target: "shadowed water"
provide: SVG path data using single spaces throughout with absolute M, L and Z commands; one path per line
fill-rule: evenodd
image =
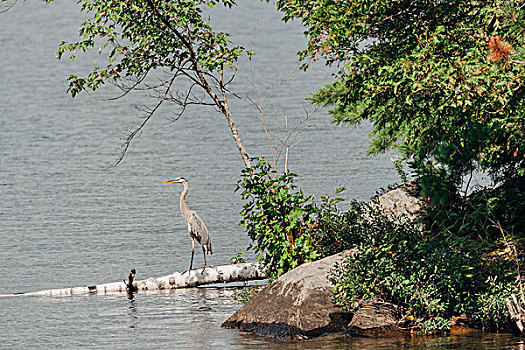
M 78 58 L 74 64 L 54 59 L 57 45 L 61 40 L 73 40 L 82 19 L 74 2 L 61 0 L 47 6 L 37 1 L 20 3 L 0 17 L 0 294 L 111 282 L 126 278 L 131 267 L 137 268 L 137 279 L 185 270 L 189 263 L 191 245 L 177 204 L 181 186 L 162 184 L 166 180 L 183 175 L 189 182 L 188 206 L 199 212 L 211 232 L 214 255 L 208 260 L 213 264 L 227 264 L 238 248 L 244 248 L 250 243 L 238 224 L 241 203 L 234 191 L 242 164 L 225 120 L 212 109 L 192 108 L 174 124 L 168 121 L 174 115 L 168 108 L 161 110 L 132 145 L 122 164 L 108 171 L 98 170 L 115 159 L 122 133 L 130 130 L 143 120 L 134 106 L 149 103 L 142 95 L 110 102 L 103 102 L 85 94 L 73 99 L 66 94 L 67 76 L 104 64 L 103 57 L 93 54 Z M 141 348 L 146 347 L 188 349 L 282 349 L 391 349 L 446 349 L 465 348 L 488 349 L 522 349 L 521 340 L 507 336 L 413 339 L 328 339 L 302 343 L 284 344 L 221 328 L 220 324 L 241 305 L 232 298 L 233 289 L 197 288 L 161 294 L 142 294 L 129 301 L 125 296 L 80 296 L 57 298 L 0 298 L 0 348 Z M 291 125 L 303 116 L 304 97 L 331 80 L 331 72 L 320 65 L 305 73 L 296 71 L 295 53 L 305 45 L 298 24 L 282 24 L 272 6 L 259 1 L 244 1 L 234 14 L 225 9 L 213 14 L 212 21 L 247 47 L 254 39 L 254 73 L 260 95 L 286 77 L 284 85 L 274 93 L 272 103 L 289 115 Z M 324 112 L 317 112 L 290 151 L 289 168 L 301 175 L 298 181 L 303 189 L 317 198 L 339 186 L 346 186 L 345 199 L 366 199 L 378 189 L 396 181 L 389 154 L 371 159 L 365 156 L 369 127 L 349 128 L 332 125 Z M 249 155 L 269 155 L 267 141 L 253 108 L 241 101 L 230 102 Z M 250 93 L 248 62 L 242 60 L 233 89 L 241 94 Z M 268 114 L 268 125 L 275 130 L 275 120 Z M 202 263 L 202 256 L 196 254 L 195 267 Z

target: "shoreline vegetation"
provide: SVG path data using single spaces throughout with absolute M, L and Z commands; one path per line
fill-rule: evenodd
M 275 272 L 280 267 L 309 262 L 297 252 L 308 250 L 318 259 L 349 250 L 353 253 L 337 263 L 327 276 L 333 288 L 333 294 L 325 301 L 328 305 L 335 302 L 345 320 L 346 334 L 388 335 L 401 333 L 431 335 L 466 332 L 470 329 L 521 334 L 522 310 L 510 303 L 516 303 L 523 309 L 520 267 L 522 263 L 523 236 L 515 233 L 524 225 L 525 201 L 512 196 L 511 204 L 500 196 L 508 191 L 523 193 L 523 182 L 491 189 L 481 189 L 466 197 L 458 197 L 457 205 L 462 204 L 463 211 L 456 210 L 455 215 L 462 218 L 460 222 L 438 221 L 433 203 L 420 196 L 421 188 L 414 180 L 387 192 L 369 202 L 351 202 L 349 210 L 339 211 L 333 204 L 318 208 L 314 219 L 304 210 L 305 220 L 298 219 L 295 226 L 285 234 L 268 231 L 253 240 L 265 244 L 264 239 L 284 240 L 289 259 L 300 257 L 300 262 L 264 260 Z M 249 310 L 229 320 L 225 325 L 248 330 L 264 329 L 267 336 L 274 321 L 261 321 L 257 327 L 245 320 L 268 317 L 248 314 L 259 309 L 251 304 Z M 288 183 L 279 188 L 268 186 L 268 197 L 275 197 L 274 193 L 295 188 L 295 195 L 301 191 Z M 309 332 L 301 333 L 295 324 L 288 334 L 280 330 L 277 336 L 308 337 Z M 498 226 L 481 224 L 496 220 L 485 212 L 489 204 L 493 214 L 499 212 Z M 353 326 L 362 321 L 351 320 L 355 318 L 368 317 L 366 332 Z M 477 226 L 464 226 L 474 215 L 479 219 Z M 283 207 L 272 211 L 292 213 L 295 209 Z M 293 241 L 308 242 L 307 247 L 294 245 Z M 295 301 L 284 309 L 298 307 Z M 276 222 L 276 217 L 267 217 L 268 222 Z M 514 227 L 512 236 L 505 228 Z M 380 323 L 386 317 L 389 321 L 384 324 Z M 275 274 L 275 283 L 281 283 Z M 296 293 L 303 293 L 298 286 Z M 494 198 L 500 198 L 496 204 Z
M 459 324 L 477 329 L 492 331 L 509 331 L 523 334 L 523 329 L 519 326 L 522 319 L 515 318 L 516 312 L 510 308 L 509 302 L 520 298 L 523 294 L 520 267 L 522 263 L 523 235 L 509 233 L 518 228 L 523 229 L 523 216 L 525 205 L 508 207 L 504 200 L 498 203 L 499 209 L 507 215 L 506 219 L 492 219 L 484 210 L 490 202 L 494 206 L 494 194 L 506 189 L 499 188 L 495 190 L 482 190 L 456 200 L 462 203 L 464 210 L 457 209 L 453 214 L 461 217 L 462 221 L 439 221 L 433 204 L 425 200 L 421 200 L 422 205 L 419 218 L 411 221 L 406 215 L 390 216 L 374 208 L 365 210 L 370 204 L 355 205 L 352 210 L 359 212 L 357 221 L 363 220 L 368 232 L 350 231 L 348 237 L 357 235 L 359 242 L 356 253 L 334 269 L 329 277 L 335 286 L 334 298 L 336 303 L 348 312 L 356 312 L 366 300 L 383 300 L 394 304 L 403 309 L 401 323 L 406 328 L 426 334 L 446 334 L 450 332 L 450 328 Z M 475 225 L 464 226 L 475 215 L 479 222 Z M 495 221 L 498 225 L 481 225 Z M 368 217 L 369 213 L 373 216 L 372 220 Z M 519 187 L 524 183 L 514 184 Z
M 520 0 L 507 0 L 494 2 L 448 1 L 379 1 L 277 0 L 276 4 L 285 21 L 298 20 L 304 25 L 309 44 L 300 54 L 305 71 L 310 62 L 320 60 L 339 68 L 333 82 L 318 90 L 309 100 L 315 105 L 328 108 L 334 123 L 356 126 L 365 121 L 373 124 L 369 152 L 372 156 L 392 149 L 399 153 L 394 163 L 403 184 L 413 179 L 421 208 L 417 219 L 385 215 L 375 203 L 350 202 L 343 211 L 331 195 L 316 203 L 293 184 L 294 174 L 274 172 L 268 176 L 267 166 L 259 164 L 250 168 L 256 179 L 241 179 L 242 196 L 247 203 L 242 213 L 244 225 L 261 260 L 271 272 L 270 278 L 279 276 L 294 267 L 348 249 L 356 249 L 355 254 L 338 265 L 330 276 L 335 288 L 334 301 L 347 313 L 357 313 L 366 301 L 379 300 L 401 307 L 406 326 L 430 334 L 446 334 L 455 321 L 462 320 L 481 329 L 499 331 L 513 330 L 524 335 L 525 301 L 522 270 L 525 263 L 525 94 L 525 4 Z M 474 174 L 481 174 L 489 180 L 486 186 L 474 183 Z

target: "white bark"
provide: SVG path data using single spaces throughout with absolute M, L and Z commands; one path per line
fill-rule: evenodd
M 259 280 L 267 278 L 258 264 L 247 263 L 239 264 L 210 267 L 193 270 L 189 272 L 180 273 L 176 272 L 170 275 L 155 278 L 153 277 L 143 280 L 134 281 L 133 284 L 139 291 L 151 291 L 168 290 L 180 288 L 195 287 L 201 285 L 216 283 L 224 283 L 242 281 Z M 1 295 L 0 296 L 63 296 L 77 294 L 96 294 L 127 293 L 125 282 L 114 282 L 99 285 L 67 288 L 61 289 L 52 289 L 33 292 Z

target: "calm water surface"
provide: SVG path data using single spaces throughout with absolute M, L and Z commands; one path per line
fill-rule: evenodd
M 0 294 L 116 281 L 126 277 L 131 267 L 137 268 L 139 278 L 162 275 L 187 268 L 191 247 L 178 207 L 179 186 L 163 185 L 164 180 L 184 175 L 190 182 L 189 206 L 201 214 L 211 232 L 215 253 L 209 260 L 214 264 L 227 264 L 237 248 L 244 248 L 250 243 L 238 224 L 241 204 L 234 190 L 242 164 L 224 119 L 209 109 L 192 109 L 177 122 L 170 123 L 171 110 L 161 110 L 133 145 L 121 165 L 109 171 L 98 170 L 115 159 L 121 135 L 142 120 L 135 106 L 149 102 L 139 94 L 123 101 L 103 102 L 85 94 L 73 100 L 66 95 L 66 77 L 104 63 L 98 55 L 81 56 L 75 64 L 55 60 L 56 45 L 62 40 L 73 40 L 82 17 L 73 1 L 61 0 L 47 7 L 39 2 L 20 2 L 11 11 L 0 16 Z M 101 348 L 256 349 L 420 349 L 523 349 L 521 339 L 505 336 L 417 339 L 328 339 L 302 343 L 284 344 L 221 328 L 220 324 L 241 305 L 232 298 L 233 288 L 197 288 L 162 294 L 140 294 L 130 301 L 124 296 L 81 296 L 58 298 L 0 298 L 0 348 Z M 260 95 L 284 78 L 284 85 L 273 94 L 272 105 L 288 115 L 291 125 L 303 116 L 304 97 L 330 80 L 330 72 L 320 65 L 306 73 L 296 72 L 295 53 L 305 45 L 298 25 L 283 25 L 270 5 L 253 0 L 243 2 L 234 14 L 225 10 L 213 15 L 212 20 L 218 27 L 234 34 L 234 39 L 247 47 L 254 41 L 255 58 L 254 71 Z M 350 128 L 336 127 L 322 111 L 314 116 L 291 150 L 290 168 L 301 175 L 298 181 L 304 190 L 319 197 L 339 186 L 346 186 L 345 198 L 367 199 L 378 189 L 396 181 L 389 154 L 371 159 L 365 156 L 368 127 Z M 269 155 L 268 146 L 253 108 L 241 101 L 231 101 L 241 135 L 250 155 Z M 248 62 L 242 62 L 234 88 L 239 94 L 250 94 Z M 275 129 L 277 121 L 268 113 L 268 125 Z M 202 263 L 198 254 L 196 264 Z

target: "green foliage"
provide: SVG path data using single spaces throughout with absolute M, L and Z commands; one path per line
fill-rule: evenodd
M 235 252 L 235 255 L 230 260 L 231 264 L 240 264 L 248 262 L 245 256 L 245 251 L 244 253 L 241 249 L 237 249 L 233 251 Z
M 431 205 L 428 209 L 432 219 L 437 223 L 436 227 L 441 230 L 448 229 L 461 236 L 477 237 L 491 241 L 500 239 L 504 235 L 512 234 L 519 238 L 525 237 L 525 178 L 520 178 L 513 181 L 509 181 L 493 189 L 481 189 L 466 197 L 453 197 L 449 202 L 447 207 Z
M 234 292 L 233 297 L 233 299 L 241 302 L 244 304 L 246 303 L 254 296 L 252 288 L 242 288 L 241 290 Z
M 487 287 L 485 291 L 477 296 L 477 307 L 472 316 L 473 320 L 480 323 L 486 328 L 500 328 L 501 325 L 508 321 L 509 314 L 506 302 L 506 298 L 509 298 L 513 291 L 512 285 L 497 280 L 497 277 L 492 276 L 487 278 L 486 283 Z
M 394 165 L 394 167 L 398 176 L 401 180 L 403 185 L 409 182 L 408 176 L 409 177 L 404 168 L 404 164 L 399 157 L 396 157 L 391 159 Z
M 404 218 L 393 219 L 385 217 L 373 204 L 354 204 L 350 214 L 344 213 L 354 224 L 346 224 L 348 231 L 345 235 L 350 246 L 353 241 L 358 251 L 334 269 L 330 278 L 334 284 L 334 297 L 337 304 L 347 311 L 352 312 L 358 307 L 360 300 L 379 298 L 405 306 L 409 313 L 419 319 L 421 325 L 427 332 L 445 331 L 448 326 L 447 320 L 454 316 L 465 314 L 476 315 L 475 320 L 486 325 L 497 323 L 508 316 L 502 304 L 505 293 L 497 293 L 495 287 L 487 282 L 487 278 L 500 281 L 506 285 L 513 285 L 515 278 L 507 273 L 513 269 L 513 263 L 502 259 L 488 259 L 487 247 L 472 239 L 458 237 L 446 232 L 434 236 L 422 231 L 419 223 L 410 223 Z
M 523 266 L 523 243 L 525 236 L 525 92 L 523 85 L 525 77 L 525 8 L 522 0 L 478 1 L 456 0 L 433 1 L 427 0 L 390 1 L 348 0 L 277 0 L 277 6 L 284 14 L 284 21 L 299 19 L 305 26 L 309 44 L 300 54 L 306 70 L 310 61 L 321 59 L 340 68 L 337 79 L 314 94 L 310 101 L 322 106 L 329 106 L 334 122 L 353 125 L 369 120 L 373 124 L 369 154 L 375 154 L 395 148 L 418 179 L 426 208 L 425 235 L 410 225 L 380 223 L 370 232 L 358 226 L 366 220 L 355 204 L 348 213 L 326 212 L 325 225 L 329 229 L 319 242 L 330 247 L 350 246 L 357 241 L 358 253 L 335 272 L 336 300 L 350 310 L 362 298 L 382 297 L 406 305 L 413 314 L 421 318 L 421 326 L 428 332 L 446 328 L 448 317 L 465 313 L 486 326 L 497 324 L 508 316 L 502 302 L 516 279 L 518 265 Z M 480 190 L 465 198 L 459 195 L 469 175 L 479 170 L 490 175 L 494 188 Z M 399 161 L 395 166 L 403 182 L 408 179 Z M 492 256 L 493 252 L 501 252 L 497 259 Z M 359 237 L 363 232 L 373 238 Z
M 244 225 L 249 236 L 254 242 L 253 247 L 257 253 L 258 260 L 265 265 L 267 277 L 273 279 L 305 262 L 313 261 L 318 255 L 314 248 L 309 231 L 315 222 L 314 217 L 316 210 L 311 197 L 306 197 L 293 183 L 295 174 L 289 173 L 278 175 L 272 169 L 270 164 L 264 160 L 255 159 L 258 163 L 242 171 L 242 178 L 237 184 L 237 190 L 241 190 L 241 196 L 245 203 L 241 212 L 242 218 L 240 225 Z
M 339 211 L 334 202 L 328 202 L 318 213 L 316 226 L 312 233 L 315 249 L 320 253 L 321 257 L 332 255 L 351 248 L 360 247 L 370 243 L 370 241 L 378 232 L 389 231 L 392 227 L 389 221 L 384 221 L 382 216 L 369 215 L 371 208 L 370 204 L 354 200 L 349 203 L 350 208 L 343 212 Z
M 433 318 L 425 320 L 421 323 L 421 327 L 426 334 L 431 334 L 442 333 L 447 332 L 450 328 L 448 320 L 445 319 L 441 317 L 438 316 Z
M 251 286 L 247 286 L 240 288 L 236 291 L 233 294 L 233 299 L 238 301 L 244 304 L 246 303 L 260 291 L 264 286 L 265 285 L 255 285 Z
M 107 82 L 114 82 L 122 80 L 132 80 L 139 83 L 153 70 L 160 68 L 173 72 L 181 72 L 197 71 L 203 74 L 215 72 L 225 66 L 232 65 L 245 50 L 238 46 L 232 46 L 227 33 L 215 32 L 203 16 L 202 6 L 214 7 L 218 5 L 229 7 L 235 6 L 235 0 L 173 0 L 169 1 L 153 0 L 120 1 L 115 0 L 80 0 L 81 10 L 93 16 L 83 23 L 79 31 L 80 41 L 71 43 L 62 42 L 57 54 L 59 59 L 67 52 L 72 61 L 78 53 L 97 47 L 99 52 L 107 52 L 108 64 L 104 67 L 97 67 L 85 77 L 70 76 L 69 91 L 73 96 L 86 89 L 95 90 Z M 198 76 L 195 81 L 200 82 Z
M 228 86 L 236 76 L 238 58 L 242 55 L 250 55 L 254 53 L 234 44 L 229 39 L 228 33 L 213 30 L 204 12 L 205 8 L 220 6 L 230 8 L 236 4 L 236 0 L 77 0 L 78 5 L 87 17 L 79 29 L 79 40 L 74 42 L 61 42 L 57 54 L 58 60 L 67 55 L 73 61 L 78 53 L 96 49 L 100 55 L 107 57 L 107 65 L 96 67 L 84 76 L 70 75 L 68 91 L 73 97 L 85 90 L 97 90 L 108 83 L 123 91 L 110 99 L 124 98 L 132 91 L 139 91 L 154 99 L 154 105 L 140 107 L 146 115 L 136 128 L 128 133 L 120 148 L 120 154 L 110 168 L 121 162 L 135 136 L 139 135 L 147 123 L 164 102 L 175 103 L 179 118 L 189 106 L 198 105 L 214 106 L 226 119 L 245 165 L 250 166 L 249 159 L 236 126 L 228 104 L 230 92 Z M 48 4 L 54 0 L 43 0 Z
M 480 1 L 456 0 L 437 1 L 423 0 L 398 1 L 340 0 L 317 0 L 311 1 L 281 0 L 276 3 L 287 21 L 298 17 L 305 26 L 309 45 L 300 55 L 306 60 L 324 59 L 330 64 L 340 64 L 340 72 L 337 80 L 318 91 L 311 100 L 317 104 L 330 107 L 335 123 L 358 124 L 365 120 L 373 122 L 372 139 L 369 152 L 373 154 L 395 147 L 419 177 L 430 177 L 422 182 L 436 204 L 448 202 L 448 193 L 456 194 L 465 175 L 476 169 L 487 171 L 495 182 L 504 180 L 525 174 L 525 90 L 523 83 L 525 76 L 525 9 L 521 0 Z

